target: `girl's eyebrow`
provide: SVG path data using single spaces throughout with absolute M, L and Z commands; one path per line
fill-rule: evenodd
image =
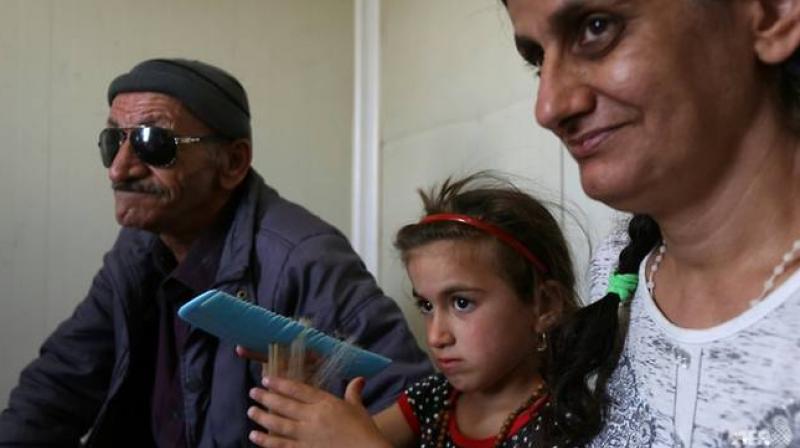
M 481 293 L 486 291 L 481 288 L 471 286 L 456 284 L 450 286 L 439 292 L 439 295 L 452 295 L 458 293 L 468 292 Z M 415 298 L 428 300 L 427 298 L 421 295 L 414 289 L 412 289 L 412 296 Z

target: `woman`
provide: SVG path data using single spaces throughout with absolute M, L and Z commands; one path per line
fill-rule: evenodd
M 615 289 L 628 273 L 639 285 L 627 288 L 634 294 L 624 312 L 631 320 L 621 326 L 625 335 L 615 352 L 601 348 L 613 370 L 606 386 L 610 400 L 604 429 L 595 440 L 595 446 L 722 446 L 743 447 L 800 445 L 800 274 L 796 274 L 800 252 L 800 139 L 798 63 L 793 60 L 800 41 L 800 0 L 507 0 L 519 52 L 539 73 L 536 120 L 555 133 L 578 163 L 583 188 L 588 195 L 618 209 L 634 213 L 628 235 L 614 236 L 598 253 L 594 268 L 597 291 L 604 288 L 609 274 L 616 271 Z M 597 339 L 600 346 L 613 339 L 620 292 L 611 292 L 585 311 L 604 326 L 607 336 Z

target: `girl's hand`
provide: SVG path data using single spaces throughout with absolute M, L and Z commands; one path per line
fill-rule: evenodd
M 240 345 L 236 345 L 235 352 L 238 357 L 264 363 L 269 361 L 268 354 L 252 351 Z
M 294 448 L 335 447 L 390 447 L 361 402 L 361 394 L 364 384 L 364 379 L 359 377 L 351 381 L 347 386 L 344 400 L 339 399 L 331 394 L 301 383 L 281 378 L 272 377 L 263 379 L 265 389 L 255 388 L 251 390 L 250 397 L 269 411 L 253 406 L 248 409 L 249 418 L 270 432 L 252 431 L 249 438 L 256 445 L 267 448 L 290 447 Z
M 323 359 L 314 353 L 310 351 L 305 352 L 305 358 L 302 366 L 290 367 L 291 363 L 296 361 L 289 359 L 292 355 L 288 347 L 272 353 L 272 358 L 269 354 L 252 351 L 242 346 L 237 345 L 235 351 L 238 357 L 262 363 L 262 376 L 279 376 L 294 380 L 301 380 L 308 384 L 314 384 L 320 380 L 317 376 L 318 371 L 323 363 Z

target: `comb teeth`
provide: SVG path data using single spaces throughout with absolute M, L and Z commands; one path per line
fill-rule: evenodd
M 304 331 L 305 343 L 307 347 L 323 357 L 340 357 L 348 362 L 340 367 L 344 377 L 371 376 L 383 370 L 391 363 L 390 359 L 333 338 L 315 329 L 307 327 L 291 319 L 236 298 L 224 292 L 216 290 L 209 290 L 186 303 L 178 311 L 179 316 L 191 324 L 226 341 L 243 346 L 256 352 L 267 353 L 270 343 L 289 344 Z

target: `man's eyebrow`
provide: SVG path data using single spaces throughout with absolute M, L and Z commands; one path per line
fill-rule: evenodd
M 141 121 L 135 127 L 141 126 L 150 127 L 156 126 L 158 121 L 156 118 L 152 118 Z M 106 122 L 107 127 L 120 127 L 118 122 L 114 118 L 109 117 Z

